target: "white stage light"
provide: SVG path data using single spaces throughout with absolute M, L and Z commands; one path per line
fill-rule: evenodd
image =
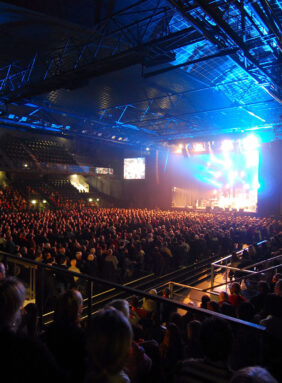
M 232 161 L 230 158 L 227 158 L 224 162 L 224 166 L 227 170 L 228 169 L 232 168 L 232 164 L 233 166 Z
M 256 149 L 260 146 L 260 142 L 258 137 L 254 135 L 250 135 L 248 136 L 242 140 L 243 142 L 243 146 L 246 151 L 251 151 Z
M 223 142 L 222 140 L 221 146 L 221 150 L 225 152 L 230 151 L 232 151 L 234 147 L 233 144 L 234 143 L 230 140 L 224 140 Z
M 193 151 L 196 152 L 201 152 L 205 151 L 205 147 L 204 143 L 194 143 L 193 146 Z

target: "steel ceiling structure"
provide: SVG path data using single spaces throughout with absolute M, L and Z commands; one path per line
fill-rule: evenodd
M 6 126 L 52 130 L 58 133 L 84 135 L 118 142 L 145 143 L 167 142 L 187 138 L 209 137 L 240 132 L 271 130 L 277 135 L 281 134 L 282 72 L 281 34 L 282 16 L 282 7 L 279 0 L 159 0 L 62 1 L 38 1 L 16 0 L 8 3 L 0 3 L 1 16 L 0 21 L 1 34 L 0 41 L 3 53 L 0 58 L 0 88 L 1 110 L 0 122 Z

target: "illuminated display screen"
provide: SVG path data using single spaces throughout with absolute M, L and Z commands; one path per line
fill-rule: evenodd
M 145 158 L 139 157 L 141 158 L 128 158 L 124 159 L 124 179 L 145 179 Z
M 109 175 L 113 175 L 113 169 L 111 168 L 107 168 L 97 167 L 96 170 L 96 174 Z
M 259 148 L 260 144 L 256 136 L 250 136 L 243 139 L 233 141 L 231 140 L 223 140 L 215 151 L 211 146 L 208 152 L 202 153 L 196 152 L 195 155 L 190 155 L 183 164 L 183 169 L 189 176 L 190 182 L 189 187 L 174 187 L 173 192 L 173 202 L 174 206 L 189 206 L 201 209 L 218 207 L 224 209 L 232 209 L 253 212 L 257 212 L 257 193 L 260 186 L 258 177 L 259 157 Z

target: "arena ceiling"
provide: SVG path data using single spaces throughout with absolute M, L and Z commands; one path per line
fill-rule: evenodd
M 25 129 L 35 129 L 67 135 L 75 134 L 122 143 L 147 144 L 175 142 L 181 139 L 191 139 L 208 138 L 251 131 L 271 132 L 278 137 L 282 131 L 282 52 L 281 26 L 282 22 L 282 6 L 280 0 L 104 0 L 48 0 L 16 0 L 0 3 L 1 52 L 0 61 L 0 122 L 2 126 Z

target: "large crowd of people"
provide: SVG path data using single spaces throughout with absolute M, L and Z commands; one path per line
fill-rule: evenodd
M 281 381 L 282 309 L 282 278 L 276 282 L 274 292 L 267 294 L 266 301 L 276 309 L 269 312 L 263 322 L 269 334 L 252 333 L 251 329 L 239 326 L 233 327 L 224 319 L 189 310 L 182 317 L 167 303 L 159 304 L 148 297 L 141 306 L 137 297 L 132 297 L 131 302 L 121 299 L 112 301 L 93 315 L 87 324 L 81 320 L 82 306 L 83 302 L 81 293 L 75 289 L 68 290 L 57 297 L 53 323 L 43 331 L 39 331 L 36 319 L 36 306 L 30 304 L 24 308 L 25 290 L 23 284 L 13 277 L 4 277 L 0 282 L 0 318 L 1 354 L 0 362 L 2 375 L 9 377 L 9 382 L 17 382 L 21 380 L 25 382 L 98 383 L 137 383 L 141 382 L 180 383 L 196 382 L 203 383 L 241 383 L 245 382 L 276 383 Z M 229 302 L 237 312 L 241 312 L 242 319 L 248 320 L 247 315 L 251 310 L 244 307 L 247 303 L 230 299 Z M 166 310 L 170 311 L 168 318 L 163 315 Z M 240 292 L 231 290 L 231 296 Z M 152 295 L 157 293 L 151 290 Z
M 201 312 L 188 311 L 186 315 L 180 316 L 169 303 L 158 304 L 154 299 L 144 299 L 143 303 L 135 296 L 130 301 L 116 300 L 97 312 L 87 325 L 81 320 L 83 287 L 79 278 L 57 273 L 54 283 L 49 273 L 45 284 L 51 292 L 52 306 L 55 311 L 53 324 L 43 331 L 39 331 L 36 306 L 30 303 L 24 309 L 26 272 L 23 266 L 6 268 L 0 262 L 0 328 L 2 373 L 8 371 L 11 382 L 22 380 L 27 382 L 44 381 L 100 383 L 159 382 L 163 383 L 208 382 L 258 382 L 251 377 L 259 376 L 262 382 L 276 382 L 282 379 L 280 368 L 282 337 L 282 275 L 277 272 L 269 280 L 261 280 L 252 291 L 252 296 L 248 297 L 242 293 L 240 284 L 236 281 L 231 284 L 230 293 L 222 292 L 218 301 L 213 301 L 207 294 L 202 297 L 202 308 L 265 326 L 269 335 L 264 340 L 264 352 L 261 356 L 261 339 L 244 328 L 230 328 L 228 322 L 215 317 L 208 318 Z M 5 194 L 0 196 L 0 249 L 21 258 L 26 258 L 64 269 L 120 282 L 125 282 L 140 275 L 153 272 L 157 275 L 162 275 L 183 265 L 189 265 L 214 255 L 222 256 L 233 253 L 230 265 L 240 268 L 279 253 L 282 247 L 282 221 L 274 218 L 261 218 L 234 214 L 197 212 L 85 207 L 75 208 L 68 206 L 55 211 L 21 210 L 21 200 L 10 193 L 8 206 Z M 238 258 L 236 252 L 246 244 L 255 244 L 264 239 L 269 239 L 268 243 L 261 246 L 253 245 Z M 229 275 L 230 281 L 240 278 L 240 272 L 231 271 Z M 163 295 L 166 299 L 170 294 L 164 289 Z M 252 367 L 260 362 L 263 367 Z M 153 289 L 150 294 L 157 295 Z
M 161 275 L 181 265 L 188 265 L 213 255 L 224 256 L 242 248 L 243 244 L 256 243 L 263 239 L 269 238 L 282 231 L 282 222 L 273 218 L 261 218 L 246 216 L 207 213 L 133 209 L 63 208 L 55 211 L 49 210 L 41 212 L 0 209 L 0 249 L 15 255 L 50 264 L 64 265 L 77 271 L 119 282 L 125 282 L 143 273 L 150 272 Z

